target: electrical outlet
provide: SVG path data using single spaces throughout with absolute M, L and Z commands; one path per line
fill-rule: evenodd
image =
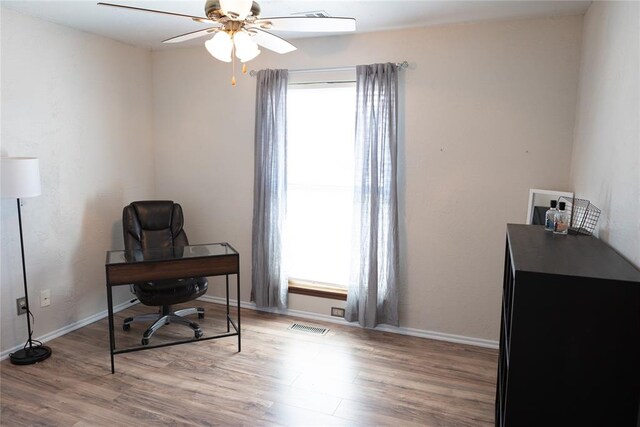
M 333 307 L 331 309 L 331 316 L 344 318 L 345 314 L 345 308 Z
M 26 299 L 25 297 L 21 297 L 16 300 L 17 314 L 17 315 L 21 315 L 27 313 Z
M 40 296 L 40 306 L 43 307 L 49 306 L 51 304 L 50 295 L 50 290 L 48 289 L 46 290 L 42 290 Z

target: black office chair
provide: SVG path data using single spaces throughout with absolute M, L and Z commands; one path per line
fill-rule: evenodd
M 123 209 L 123 228 L 125 248 L 130 257 L 136 250 L 148 257 L 167 255 L 178 256 L 181 248 L 189 244 L 183 225 L 183 215 L 181 206 L 173 201 L 135 201 Z M 184 316 L 198 313 L 198 318 L 204 318 L 204 308 L 189 308 L 171 312 L 171 305 L 187 302 L 195 299 L 206 293 L 208 286 L 207 278 L 200 277 L 137 283 L 132 284 L 133 291 L 141 303 L 148 306 L 160 306 L 159 313 L 141 315 L 125 318 L 123 326 L 124 331 L 129 330 L 131 322 L 146 321 L 155 321 L 144 333 L 141 344 L 147 345 L 153 333 L 165 324 L 176 323 L 189 326 L 194 330 L 195 339 L 204 335 L 199 325 Z

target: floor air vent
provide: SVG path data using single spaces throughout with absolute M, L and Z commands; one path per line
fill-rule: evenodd
M 305 332 L 308 333 L 318 335 L 325 335 L 329 330 L 330 329 L 324 328 L 311 326 L 298 323 L 293 323 L 288 329 L 295 331 Z

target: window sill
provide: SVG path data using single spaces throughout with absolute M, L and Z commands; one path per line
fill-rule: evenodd
M 317 285 L 312 282 L 308 282 L 297 280 L 289 280 L 288 291 L 291 294 L 297 294 L 301 295 L 312 296 L 345 301 L 347 300 L 347 290 L 343 288 L 334 287 Z

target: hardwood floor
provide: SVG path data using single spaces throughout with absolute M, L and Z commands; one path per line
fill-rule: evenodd
M 411 426 L 493 426 L 497 351 L 328 323 L 322 324 L 304 319 L 242 310 L 242 352 L 238 354 L 236 337 L 116 355 L 116 374 L 110 374 L 106 318 L 47 343 L 54 352 L 50 359 L 33 366 L 13 366 L 7 359 L 0 363 L 1 399 L 0 424 L 4 426 L 40 425 L 86 426 L 191 425 L 371 426 L 376 425 Z M 330 328 L 327 335 L 319 336 L 287 329 L 293 321 Z M 223 306 L 202 302 L 211 321 L 223 317 Z M 144 328 L 127 331 L 137 339 Z M 176 324 L 160 329 L 185 328 Z

